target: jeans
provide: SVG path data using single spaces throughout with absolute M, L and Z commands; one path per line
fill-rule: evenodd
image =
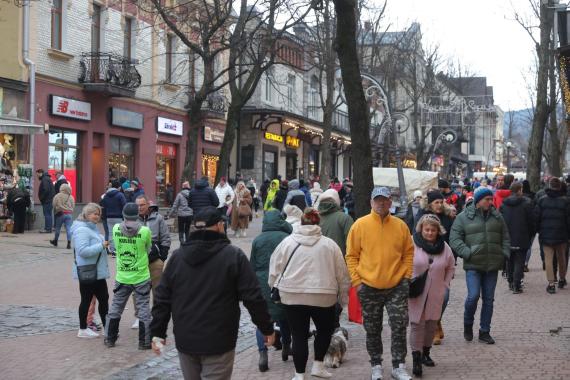
M 53 221 L 53 207 L 51 202 L 43 204 L 42 205 L 44 217 L 44 221 L 45 227 L 44 225 L 44 230 L 50 232 L 52 231 Z
M 477 307 L 478 301 L 481 295 L 482 300 L 482 304 L 480 326 L 480 331 L 485 332 L 490 332 L 493 309 L 494 295 L 497 282 L 498 271 L 484 272 L 473 270 L 466 270 L 466 281 L 468 293 L 465 301 L 464 320 L 464 325 L 473 325 L 474 321 L 474 317 Z
M 105 218 L 103 218 L 101 219 L 104 231 L 104 239 L 105 241 L 109 241 L 109 236 L 110 234 L 109 229 L 107 223 L 107 219 Z
M 521 287 L 521 281 L 523 277 L 523 273 L 526 257 L 527 251 L 517 250 L 511 250 L 511 254 L 508 263 L 508 282 L 513 285 L 517 289 Z
M 55 218 L 55 234 L 54 239 L 56 242 L 58 241 L 62 225 L 66 226 L 65 227 L 67 237 L 67 241 L 71 241 L 71 235 L 72 215 L 70 214 L 61 214 Z
M 178 351 L 179 359 L 183 377 L 186 380 L 194 380 L 198 379 L 203 380 L 227 380 L 232 378 L 233 367 L 235 356 L 235 349 L 222 354 L 212 355 L 190 355 Z
M 291 332 L 287 320 L 281 320 L 276 323 L 280 327 L 281 339 L 281 343 L 284 345 L 291 345 Z M 267 351 L 264 340 L 264 336 L 260 330 L 256 328 L 256 337 L 258 349 L 260 351 Z
M 536 235 L 534 235 L 531 241 L 530 246 L 527 251 L 526 254 L 525 265 L 527 265 L 527 267 L 530 260 L 532 252 L 532 246 L 536 237 Z

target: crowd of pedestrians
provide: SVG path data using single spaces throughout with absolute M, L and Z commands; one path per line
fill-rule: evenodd
M 360 307 L 372 380 L 384 378 L 382 329 L 385 309 L 391 333 L 391 378 L 398 380 L 411 379 L 405 364 L 410 350 L 413 375 L 419 377 L 438 360 L 433 346 L 441 344 L 444 337 L 442 321 L 458 263 L 464 267 L 466 293 L 463 315 L 463 335 L 466 342 L 474 340 L 475 314 L 481 300 L 477 340 L 488 345 L 496 343 L 491 334 L 496 285 L 503 276 L 513 294 L 524 294 L 524 280 L 535 235 L 538 239 L 548 295 L 566 287 L 570 230 L 570 199 L 566 181 L 551 177 L 537 194 L 531 193 L 529 183 L 508 174 L 489 179 L 440 179 L 437 188 L 415 190 L 412 201 L 395 212 L 389 187 L 374 187 L 370 194 L 370 213 L 356 217 L 352 181 L 334 178 L 327 187 L 317 181 L 271 179 L 264 181 L 258 189 L 255 179 L 230 181 L 223 177 L 213 188 L 206 177 L 182 184 L 180 193 L 172 196 L 172 207 L 163 215 L 146 194 L 139 179 L 112 179 L 99 204 L 88 203 L 73 222 L 75 203 L 70 186 L 60 172 L 55 183 L 39 169 L 39 198 L 43 206 L 46 232 L 56 231 L 50 243 L 57 247 L 62 225 L 67 229 L 67 248 L 73 248 L 73 276 L 80 282 L 79 338 L 94 338 L 103 333 L 106 347 L 113 348 L 119 337 L 119 324 L 129 298 L 133 298 L 135 312 L 133 327 L 139 330 L 138 348 L 160 353 L 167 341 L 166 330 L 171 317 L 184 378 L 231 379 L 240 316 L 239 301 L 244 304 L 256 326 L 259 372 L 270 371 L 268 347 L 275 345 L 284 361 L 293 358 L 292 379 L 305 380 L 309 358 L 309 341 L 313 336 L 314 354 L 309 373 L 314 377 L 331 378 L 324 359 L 335 331 L 341 330 L 340 315 L 349 303 Z M 228 239 L 247 237 L 248 226 L 262 209 L 262 232 L 253 241 L 249 258 Z M 170 254 L 171 241 L 167 219 L 176 217 L 180 247 Z M 117 266 L 111 305 L 106 281 L 110 275 L 109 265 Z M 101 221 L 106 233 L 102 237 L 97 226 Z M 101 324 L 93 318 L 97 304 Z

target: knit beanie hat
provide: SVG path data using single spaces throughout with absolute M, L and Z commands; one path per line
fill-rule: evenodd
M 333 189 L 328 189 L 321 194 L 318 199 L 319 202 L 323 202 L 324 200 L 329 199 L 333 200 L 336 204 L 336 205 L 340 207 L 340 199 L 339 195 L 337 191 Z
M 493 194 L 491 190 L 485 187 L 481 186 L 477 188 L 474 193 L 474 200 L 475 204 L 479 203 L 482 199 L 488 196 L 493 196 Z
M 428 204 L 432 203 L 434 201 L 439 199 L 443 200 L 444 198 L 441 192 L 437 190 L 435 190 L 427 193 Z
M 448 181 L 444 179 L 440 179 L 438 182 L 438 188 L 449 188 L 450 186 Z
M 413 196 L 414 201 L 417 198 L 421 198 L 422 196 L 422 192 L 419 190 L 415 190 L 417 191 L 414 191 Z
M 319 225 L 320 221 L 320 217 L 319 213 L 316 209 L 309 207 L 304 210 L 303 215 L 301 218 L 301 224 L 304 225 Z
M 125 205 L 122 212 L 124 220 L 137 220 L 139 215 L 139 211 L 138 207 L 136 203 L 130 202 Z

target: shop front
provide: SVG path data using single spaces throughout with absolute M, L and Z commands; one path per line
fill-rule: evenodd
M 157 202 L 160 206 L 167 207 L 171 206 L 171 200 L 169 197 L 169 191 L 174 192 L 174 189 L 179 189 L 178 179 L 181 173 L 177 168 L 182 167 L 184 155 L 180 163 L 177 159 L 179 148 L 179 143 L 184 133 L 184 121 L 160 116 L 156 120 L 158 139 L 156 146 L 156 169 L 155 184 L 156 198 Z
M 217 122 L 210 120 L 202 127 L 200 155 L 199 160 L 201 164 L 201 176 L 207 177 L 210 186 L 214 186 L 218 167 L 218 163 L 220 159 L 220 151 L 224 136 L 224 126 L 221 122 Z

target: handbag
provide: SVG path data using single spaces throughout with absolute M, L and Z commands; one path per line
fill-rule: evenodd
M 294 254 L 298 248 L 299 248 L 300 244 L 298 244 L 293 251 L 290 256 L 277 283 L 271 288 L 270 293 L 270 299 L 276 304 L 281 304 L 281 299 L 279 291 L 278 286 L 280 282 L 283 277 L 286 270 Z
M 76 261 L 75 250 L 74 251 L 74 260 L 77 270 L 77 274 L 80 285 L 89 285 L 95 283 L 97 280 L 97 266 L 101 255 L 100 251 L 97 260 L 95 264 L 90 264 L 78 266 Z
M 429 268 L 424 272 L 424 273 L 419 276 L 412 278 L 410 282 L 409 291 L 409 298 L 416 298 L 420 295 L 421 295 L 425 287 L 425 285 Z

